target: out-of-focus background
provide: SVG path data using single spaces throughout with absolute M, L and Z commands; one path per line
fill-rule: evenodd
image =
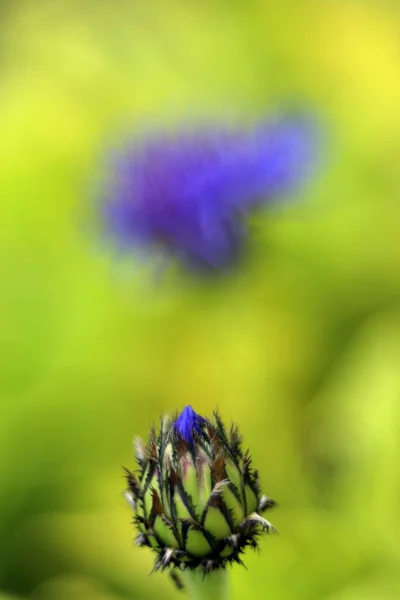
M 3 0 L 0 9 L 0 253 L 1 261 L 0 328 L 0 600 L 110 600 L 183 598 L 164 574 L 149 576 L 153 560 L 150 551 L 134 548 L 130 509 L 124 502 L 121 465 L 134 466 L 131 443 L 134 434 L 144 435 L 161 412 L 172 412 L 188 403 L 206 415 L 218 404 L 223 418 L 238 421 L 266 491 L 281 503 L 271 517 L 281 536 L 264 539 L 261 554 L 246 554 L 247 570 L 236 566 L 231 573 L 233 599 L 312 600 L 398 599 L 400 594 L 400 257 L 400 11 L 397 1 L 185 0 Z M 138 126 L 208 116 L 250 120 L 294 105 L 311 112 L 324 124 L 324 145 L 318 175 L 289 201 L 266 210 L 255 219 L 245 264 L 235 273 L 206 280 L 167 271 L 160 276 L 152 260 L 139 263 L 118 257 L 98 234 L 91 216 L 104 153 L 119 135 Z

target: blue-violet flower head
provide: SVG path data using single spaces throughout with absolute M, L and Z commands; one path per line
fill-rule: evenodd
M 291 191 L 309 172 L 315 154 L 315 129 L 307 119 L 282 118 L 271 122 L 261 122 L 250 128 L 211 127 L 199 129 L 185 129 L 167 134 L 152 134 L 129 145 L 116 155 L 112 165 L 110 183 L 106 188 L 103 200 L 103 214 L 108 232 L 115 237 L 119 245 L 126 248 L 157 247 L 177 258 L 186 265 L 202 270 L 221 269 L 233 263 L 242 249 L 245 233 L 245 217 L 254 206 L 263 204 Z

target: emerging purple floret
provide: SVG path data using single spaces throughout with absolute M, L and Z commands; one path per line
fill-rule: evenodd
M 185 406 L 183 410 L 178 417 L 175 422 L 175 431 L 179 433 L 186 442 L 193 445 L 193 435 L 200 432 L 201 426 L 204 421 L 204 419 L 193 410 L 192 406 Z
M 104 212 L 107 228 L 124 247 L 156 246 L 161 247 L 185 263 L 203 270 L 220 269 L 232 263 L 241 249 L 245 230 L 244 218 L 250 209 L 289 191 L 307 175 L 314 154 L 315 138 L 313 128 L 305 120 L 281 120 L 270 123 L 261 123 L 251 129 L 211 128 L 207 130 L 187 130 L 165 135 L 153 135 L 128 147 L 117 156 L 113 168 L 112 179 L 104 200 Z

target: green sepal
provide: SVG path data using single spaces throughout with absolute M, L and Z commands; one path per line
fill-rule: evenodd
M 231 462 L 227 461 L 225 466 L 226 470 L 226 472 L 230 480 L 234 485 L 239 492 L 243 500 L 242 488 L 242 476 L 240 472 L 236 466 Z
M 170 519 L 172 518 L 172 514 L 170 505 L 167 492 L 165 488 L 165 486 L 163 486 L 162 494 L 161 499 L 163 507 L 163 510 L 167 518 Z
M 155 536 L 154 536 L 150 534 L 148 536 L 148 540 L 151 547 L 154 548 L 160 548 L 159 542 L 158 541 Z
M 144 507 L 143 502 L 142 500 L 138 500 L 136 504 L 136 512 L 137 516 L 142 517 L 144 517 Z
M 162 517 L 157 516 L 154 523 L 153 528 L 156 534 L 161 541 L 167 546 L 173 548 L 179 548 L 179 544 L 173 532 L 171 527 L 162 519 Z
M 192 519 L 192 515 L 191 515 L 182 499 L 178 490 L 175 491 L 174 500 L 175 506 L 178 519 Z
M 221 512 L 217 507 L 210 506 L 207 510 L 206 517 L 204 521 L 204 528 L 217 539 L 225 538 L 231 534 L 230 528 L 224 516 Z
M 144 496 L 144 508 L 146 516 L 149 516 L 152 506 L 152 491 L 150 487 L 149 487 L 145 493 Z
M 211 552 L 212 548 L 203 534 L 200 530 L 190 527 L 187 534 L 186 541 L 186 551 L 190 554 L 194 556 L 199 557 L 205 556 Z
M 198 514 L 202 514 L 209 500 L 212 489 L 211 482 L 211 472 L 209 464 L 203 464 L 198 470 L 198 494 L 197 496 L 198 502 L 196 506 L 196 511 Z
M 219 553 L 221 557 L 225 558 L 230 556 L 233 554 L 234 550 L 232 547 L 227 544 L 223 550 Z
M 243 507 L 237 498 L 234 492 L 228 486 L 223 489 L 221 496 L 226 506 L 231 512 L 233 522 L 235 527 L 241 524 L 245 518 Z
M 247 512 L 246 516 L 256 511 L 258 506 L 258 499 L 255 493 L 252 488 L 248 485 L 246 485 L 244 489 L 245 491 L 246 504 L 247 508 Z
M 186 493 L 191 497 L 192 501 L 192 505 L 195 512 L 197 512 L 197 507 L 200 503 L 200 497 L 198 485 L 198 479 L 196 469 L 194 465 L 190 463 L 186 465 L 185 473 L 182 477 L 182 482 Z

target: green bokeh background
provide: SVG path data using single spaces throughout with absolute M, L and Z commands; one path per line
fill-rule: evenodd
M 121 465 L 133 466 L 131 440 L 134 434 L 145 436 L 152 421 L 189 403 L 206 415 L 218 404 L 222 415 L 239 423 L 266 492 L 281 503 L 271 518 L 281 535 L 263 540 L 261 554 L 246 554 L 247 569 L 232 568 L 232 599 L 313 600 L 399 599 L 400 593 L 400 232 L 400 9 L 397 1 L 246 0 L 129 0 L 3 0 L 0 7 L 0 227 L 1 292 L 0 297 L 0 600 L 98 600 L 183 598 L 165 574 L 150 576 L 152 553 L 132 546 L 131 512 L 124 502 Z M 105 150 L 118 136 L 139 126 L 208 116 L 246 120 L 295 104 L 316 113 L 325 130 L 325 145 L 319 173 L 294 203 L 277 206 L 254 219 L 248 253 L 241 269 L 229 276 L 202 281 L 167 270 L 160 277 L 152 260 L 142 263 L 119 258 L 97 234 L 92 202 Z

